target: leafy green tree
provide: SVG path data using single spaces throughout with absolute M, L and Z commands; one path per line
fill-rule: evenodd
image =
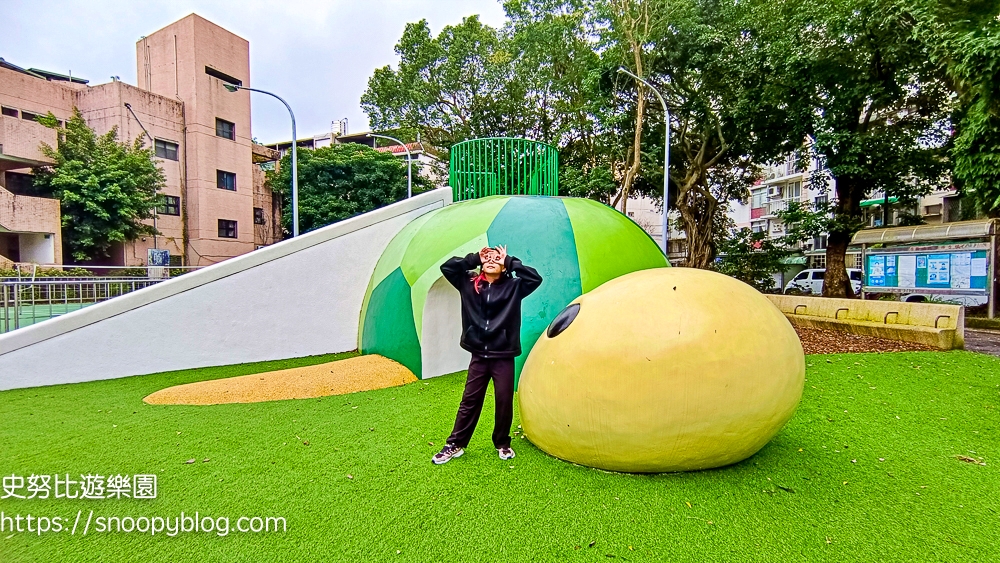
M 946 183 L 948 128 L 951 94 L 941 76 L 940 68 L 930 60 L 928 45 L 917 38 L 915 3 L 909 0 L 803 0 L 777 3 L 760 0 L 755 3 L 755 19 L 760 22 L 761 43 L 770 49 L 769 59 L 789 90 L 786 98 L 792 111 L 803 123 L 814 158 L 818 158 L 836 181 L 836 198 L 830 209 L 824 297 L 853 297 L 846 270 L 845 255 L 852 236 L 862 225 L 862 201 L 876 194 L 912 199 Z
M 66 256 L 79 263 L 109 256 L 109 251 L 113 244 L 133 241 L 144 235 L 155 234 L 155 229 L 144 221 L 152 218 L 154 208 L 162 202 L 158 193 L 165 185 L 164 174 L 153 158 L 153 150 L 144 146 L 142 136 L 130 143 L 118 142 L 117 127 L 99 136 L 87 124 L 76 108 L 62 128 L 52 114 L 38 119 L 41 123 L 57 131 L 57 147 L 42 143 L 42 153 L 54 161 L 53 165 L 34 169 L 33 194 L 60 199 L 62 222 L 62 237 Z
M 591 0 L 507 0 L 504 5 L 508 21 L 506 28 L 514 55 L 523 70 L 520 76 L 535 97 L 527 107 L 534 113 L 538 138 L 559 148 L 560 192 L 567 195 L 591 198 L 613 206 L 621 199 L 623 171 L 625 167 L 625 148 L 634 135 L 635 116 L 629 113 L 629 102 L 620 99 L 615 90 L 617 62 L 602 59 L 596 45 Z M 640 172 L 633 184 L 639 192 L 648 185 Z
M 953 162 L 953 176 L 958 188 L 967 196 L 977 214 L 1000 218 L 1000 95 L 997 90 L 1000 75 L 1000 0 L 942 0 L 921 3 L 917 32 L 922 41 L 928 45 L 932 61 L 943 69 L 949 84 L 958 97 L 958 106 L 952 118 L 955 130 L 951 155 Z
M 503 136 L 525 137 L 530 119 L 522 118 L 530 113 L 526 87 L 518 78 L 521 67 L 513 57 L 506 36 L 490 26 L 482 24 L 476 16 L 470 16 L 455 26 L 446 26 L 436 37 L 432 36 L 426 20 L 408 24 L 395 49 L 401 60 L 396 69 L 386 66 L 375 71 L 361 100 L 373 130 L 394 129 L 422 133 L 422 138 L 434 146 L 446 149 L 457 142 L 476 137 Z
M 541 106 L 559 109 L 545 121 L 557 126 L 553 129 L 561 151 L 561 182 L 569 194 L 594 197 L 616 207 L 633 195 L 646 195 L 662 201 L 664 115 L 650 91 L 616 72 L 621 65 L 652 82 L 664 95 L 671 111 L 671 205 L 679 209 L 688 245 L 688 265 L 707 268 L 714 258 L 729 200 L 742 198 L 755 178 L 754 159 L 764 161 L 792 148 L 801 140 L 797 120 L 788 110 L 785 90 L 778 87 L 760 38 L 747 30 L 756 24 L 742 5 L 713 0 L 508 0 L 505 4 L 517 53 L 531 62 L 532 89 L 544 91 L 551 101 Z
M 303 149 L 298 150 L 299 231 L 304 233 L 389 204 L 407 197 L 407 178 L 406 163 L 390 153 L 375 150 L 368 146 L 354 143 L 332 145 L 313 150 Z M 290 190 L 291 176 L 291 152 L 284 155 L 276 172 L 270 172 L 268 180 L 271 186 L 282 194 L 282 221 L 287 234 L 292 231 L 292 215 Z M 420 175 L 414 163 L 413 176 L 413 193 L 420 193 L 433 188 L 432 182 Z
M 727 237 L 723 238 L 719 244 L 719 257 L 711 266 L 718 272 L 731 276 L 752 286 L 759 291 L 764 292 L 774 289 L 775 282 L 773 274 L 784 269 L 783 260 L 794 252 L 786 245 L 784 239 L 771 239 L 766 231 L 754 232 L 747 228 L 735 230 Z

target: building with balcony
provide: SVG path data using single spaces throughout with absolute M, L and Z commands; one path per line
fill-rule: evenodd
M 262 164 L 277 159 L 277 153 L 252 146 L 249 91 L 228 92 L 223 83 L 249 84 L 249 42 L 194 13 L 145 37 L 136 43 L 138 85 L 129 85 L 115 78 L 105 84 L 91 85 L 87 80 L 35 69 L 25 69 L 3 61 L 0 65 L 0 105 L 2 112 L 0 134 L 0 185 L 15 196 L 31 181 L 30 169 L 51 164 L 40 152 L 41 142 L 56 146 L 56 132 L 39 124 L 35 117 L 51 113 L 61 120 L 69 119 L 75 106 L 98 135 L 117 127 L 120 140 L 147 139 L 166 178 L 165 203 L 149 221 L 161 234 L 115 245 L 109 257 L 98 264 L 129 266 L 146 264 L 148 248 L 168 249 L 175 265 L 204 266 L 251 251 L 281 238 L 272 226 L 280 222 L 280 209 L 265 192 L 264 175 L 257 172 Z M 59 229 L 45 227 L 58 250 L 40 255 L 26 236 L 28 251 L 20 251 L 16 261 L 33 261 L 52 255 L 52 263 L 62 263 Z M 0 252 L 12 252 L 12 237 L 6 234 L 0 242 Z M 271 232 L 258 234 L 257 221 L 270 218 Z M 19 215 L 29 213 L 18 208 L 10 212 Z M 0 232 L 7 228 L 0 215 Z
M 821 168 L 819 160 L 814 158 L 804 164 L 796 153 L 782 161 L 764 168 L 764 177 L 752 187 L 746 204 L 732 202 L 728 214 L 738 228 L 749 228 L 756 232 L 766 232 L 772 239 L 785 235 L 785 227 L 778 213 L 787 209 L 790 203 L 795 202 L 811 206 L 828 203 L 836 197 L 835 180 L 827 171 Z M 961 220 L 961 202 L 954 187 L 935 191 L 918 199 L 916 205 L 902 205 L 896 197 L 889 197 L 887 208 L 884 194 L 877 194 L 861 203 L 865 223 L 868 228 L 899 225 L 905 220 L 934 224 Z M 787 259 L 789 270 L 775 274 L 775 282 L 782 287 L 789 278 L 805 268 L 826 268 L 827 236 L 823 235 L 799 244 L 800 255 Z M 862 249 L 851 247 L 847 254 L 847 268 L 862 268 Z

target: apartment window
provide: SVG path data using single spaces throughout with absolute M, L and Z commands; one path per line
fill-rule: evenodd
M 264 210 L 261 208 L 253 207 L 254 217 L 254 224 L 262 225 L 265 224 Z
M 19 115 L 18 109 L 7 107 L 0 108 L 0 112 L 3 116 L 18 117 Z
M 29 120 L 33 121 L 37 120 L 38 115 L 30 112 L 24 111 L 22 109 L 21 114 L 21 118 L 24 120 Z
M 785 194 L 786 199 L 797 200 L 801 197 L 801 182 L 792 182 L 788 184 L 786 189 Z
M 813 250 L 822 250 L 827 248 L 827 235 L 822 235 L 813 239 Z
M 751 207 L 755 209 L 765 207 L 767 198 L 767 194 L 766 189 L 753 190 L 751 196 Z
M 166 140 L 156 139 L 154 143 L 155 156 L 161 158 L 177 161 L 178 159 L 178 144 Z
M 235 140 L 235 124 L 225 120 L 217 118 L 216 121 L 216 135 L 220 137 L 226 138 L 231 140 Z
M 236 175 L 235 173 L 217 170 L 217 188 L 233 191 L 236 191 Z
M 233 220 L 218 219 L 218 236 L 221 238 L 237 238 L 237 221 Z
M 818 208 L 826 206 L 828 203 L 828 196 L 826 195 L 815 197 L 814 202 L 814 207 Z
M 157 211 L 161 215 L 165 215 L 180 216 L 180 198 L 176 196 L 165 196 L 163 205 L 159 207 Z

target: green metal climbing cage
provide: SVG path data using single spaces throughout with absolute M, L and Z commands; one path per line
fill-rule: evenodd
M 541 142 L 516 138 L 478 138 L 455 144 L 450 148 L 449 184 L 453 191 L 453 198 L 455 202 L 495 195 L 558 195 L 558 153 L 555 147 Z

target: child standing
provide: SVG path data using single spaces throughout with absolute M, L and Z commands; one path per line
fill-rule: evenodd
M 495 399 L 495 421 L 492 439 L 501 459 L 511 459 L 515 455 L 510 445 L 511 441 L 510 431 L 513 418 L 514 358 L 520 354 L 521 301 L 541 285 L 542 279 L 536 270 L 522 264 L 520 260 L 507 254 L 505 245 L 492 248 L 485 247 L 477 254 L 472 252 L 463 258 L 453 257 L 441 265 L 441 272 L 460 293 L 462 305 L 462 334 L 460 346 L 472 354 L 467 380 L 453 430 L 443 449 L 432 457 L 433 464 L 442 464 L 463 454 L 478 423 L 489 382 L 493 380 Z M 469 272 L 479 266 L 480 272 Z

